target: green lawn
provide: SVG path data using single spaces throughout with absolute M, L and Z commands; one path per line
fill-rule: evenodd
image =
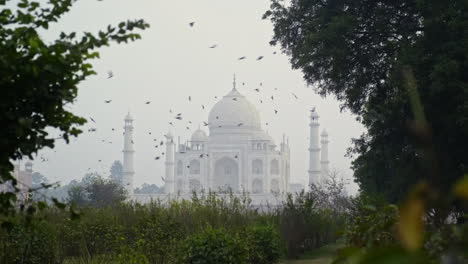
M 297 260 L 286 260 L 281 263 L 283 264 L 329 264 L 331 263 L 333 258 L 336 251 L 340 246 L 341 245 L 329 245 L 323 247 L 319 249 L 308 252 L 302 256 Z

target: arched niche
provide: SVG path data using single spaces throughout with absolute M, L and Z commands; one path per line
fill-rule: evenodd
M 190 162 L 189 169 L 189 173 L 194 175 L 196 174 L 200 174 L 200 162 L 197 160 L 193 160 Z
M 233 159 L 229 157 L 223 157 L 215 162 L 214 171 L 214 190 L 220 190 L 225 191 L 232 190 L 233 192 L 237 192 L 239 188 L 239 172 L 238 163 Z
M 271 192 L 274 193 L 279 193 L 280 191 L 279 187 L 279 183 L 278 179 L 272 179 L 271 182 Z
M 176 174 L 180 176 L 181 175 L 183 175 L 183 164 L 181 160 L 180 159 L 177 163 L 176 170 Z
M 199 180 L 195 179 L 191 179 L 189 182 L 189 186 L 190 192 L 200 192 L 201 190 L 201 184 Z
M 279 161 L 277 159 L 273 159 L 272 161 L 271 159 L 270 168 L 270 173 L 274 175 L 278 175 L 279 173 Z
M 252 173 L 255 174 L 262 174 L 263 172 L 263 161 L 260 159 L 256 159 L 252 161 Z
M 182 193 L 183 191 L 183 181 L 182 179 L 178 179 L 176 183 L 176 192 L 178 193 Z
M 252 183 L 252 193 L 263 193 L 263 181 L 260 179 L 254 179 L 254 181 Z

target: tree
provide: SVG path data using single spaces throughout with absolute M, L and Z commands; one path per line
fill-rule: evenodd
M 163 188 L 161 186 L 161 188 L 154 184 L 152 184 L 142 183 L 144 184 L 140 187 L 142 188 L 137 188 L 135 189 L 135 193 L 148 194 L 152 194 L 161 193 L 163 192 Z
M 382 1 L 346 0 L 294 0 L 288 6 L 279 0 L 272 0 L 271 9 L 265 13 L 264 18 L 270 18 L 274 25 L 274 36 L 271 44 L 279 44 L 289 57 L 293 68 L 302 70 L 305 79 L 321 95 L 335 95 L 342 103 L 342 109 L 349 109 L 368 130 L 361 137 L 355 140 L 348 154 L 355 158 L 352 164 L 356 181 L 364 192 L 383 194 L 391 202 L 399 201 L 411 185 L 422 180 L 429 181 L 442 197 L 456 180 L 468 172 L 468 156 L 465 151 L 468 144 L 468 64 L 468 17 L 468 7 L 465 0 L 437 1 L 433 0 L 411 1 L 400 0 Z
M 119 184 L 111 180 L 105 179 L 99 175 L 94 173 L 88 173 L 80 182 L 69 187 L 67 201 L 72 204 L 77 206 L 81 206 L 102 207 L 115 205 L 124 202 L 126 199 L 126 193 L 123 187 Z
M 122 163 L 118 160 L 115 160 L 111 166 L 110 171 L 110 179 L 117 183 L 122 185 L 123 175 L 123 167 Z
M 85 189 L 88 194 L 89 205 L 95 207 L 102 207 L 114 205 L 124 202 L 126 199 L 126 192 L 121 185 L 110 180 L 103 179 L 102 177 L 97 177 L 92 183 L 85 186 Z
M 38 172 L 34 172 L 33 174 L 32 172 L 32 186 L 31 186 L 33 189 L 40 188 L 44 185 L 42 184 L 47 184 L 48 180 L 45 176 Z
M 142 30 L 150 26 L 142 20 L 129 20 L 107 28 L 96 35 L 86 32 L 79 34 L 74 32 L 68 33 L 62 32 L 58 39 L 49 43 L 45 43 L 37 31 L 47 30 L 50 24 L 58 21 L 63 15 L 69 11 L 75 1 L 69 0 L 51 0 L 47 3 L 24 0 L 18 1 L 17 7 L 11 8 L 5 6 L 8 1 L 2 0 L 0 4 L 1 8 L 0 13 L 0 86 L 2 93 L 0 100 L 0 108 L 2 128 L 0 132 L 0 184 L 10 180 L 16 184 L 11 174 L 13 167 L 12 161 L 27 156 L 32 159 L 34 154 L 40 149 L 46 147 L 54 148 L 55 138 L 49 135 L 50 128 L 58 129 L 61 133 L 60 137 L 68 143 L 71 136 L 77 136 L 81 131 L 78 127 L 86 122 L 84 118 L 77 116 L 64 108 L 73 102 L 77 95 L 78 85 L 89 76 L 95 74 L 89 60 L 99 58 L 98 49 L 113 42 L 121 43 L 139 39 L 140 35 L 132 32 L 138 29 Z M 12 202 L 15 198 L 14 194 L 3 192 L 0 196 L 0 215 L 12 209 Z
M 88 195 L 84 187 L 80 185 L 76 185 L 71 187 L 68 189 L 68 196 L 67 201 L 71 204 L 76 206 L 80 206 L 80 207 L 88 205 L 89 201 L 88 200 Z

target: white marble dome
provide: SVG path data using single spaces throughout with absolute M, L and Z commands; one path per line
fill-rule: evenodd
M 206 134 L 203 130 L 199 129 L 192 134 L 191 139 L 192 142 L 196 142 L 207 141 L 208 138 Z
M 251 103 L 241 94 L 235 89 L 233 89 L 218 102 L 214 105 L 209 114 L 208 120 L 209 124 L 210 132 L 222 129 L 230 128 L 241 129 L 250 129 L 257 130 L 261 128 L 260 116 L 255 106 Z

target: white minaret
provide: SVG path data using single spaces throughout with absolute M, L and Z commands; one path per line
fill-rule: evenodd
M 174 154 L 175 144 L 173 139 L 173 135 L 169 132 L 165 135 L 166 139 L 166 154 L 165 169 L 164 190 L 166 194 L 174 193 L 175 192 L 174 187 L 174 174 L 175 170 L 174 159 Z
M 320 160 L 322 175 L 322 180 L 327 180 L 325 179 L 329 176 L 329 172 L 328 145 L 329 141 L 328 138 L 328 134 L 324 128 L 321 134 L 321 162 Z
M 319 116 L 314 107 L 311 111 L 310 120 L 310 134 L 309 157 L 309 171 L 308 169 L 309 177 L 309 184 L 320 184 L 321 182 L 320 154 L 319 137 Z
M 125 118 L 124 129 L 124 138 L 123 161 L 123 178 L 122 182 L 125 189 L 130 199 L 132 199 L 133 195 L 133 179 L 135 172 L 134 173 L 133 160 L 134 151 L 133 142 L 133 119 L 129 112 Z

